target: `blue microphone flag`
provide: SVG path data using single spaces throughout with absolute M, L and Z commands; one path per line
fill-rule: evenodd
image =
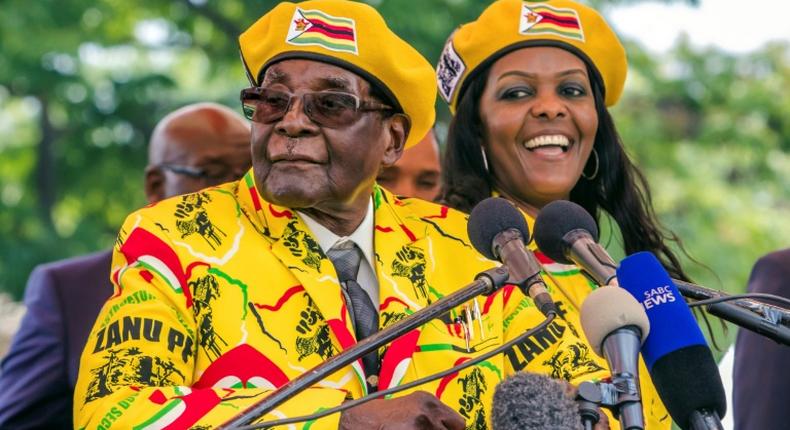
M 643 345 L 641 351 L 648 369 L 652 371 L 654 363 L 667 354 L 692 345 L 707 345 L 705 339 L 684 299 L 659 261 L 651 252 L 640 252 L 631 255 L 622 260 L 617 271 L 617 278 L 620 286 L 625 289 L 642 304 L 650 322 L 650 332 Z

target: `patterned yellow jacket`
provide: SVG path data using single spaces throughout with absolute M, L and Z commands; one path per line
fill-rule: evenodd
M 296 212 L 266 202 L 257 194 L 251 170 L 241 181 L 170 199 L 132 213 L 123 225 L 114 252 L 111 278 L 116 290 L 102 310 L 83 353 L 75 396 L 75 427 L 93 429 L 208 428 L 220 424 L 279 386 L 355 343 L 353 330 L 333 266 Z M 380 326 L 388 326 L 474 279 L 474 275 L 494 264 L 475 253 L 466 236 L 466 217 L 459 212 L 417 199 L 399 199 L 377 186 L 373 194 L 375 267 L 380 287 Z M 464 416 L 470 429 L 486 429 L 495 384 L 513 371 L 525 369 L 577 382 L 605 377 L 608 372 L 580 338 L 577 313 L 560 302 L 564 316 L 514 350 L 419 388 L 433 393 Z M 398 339 L 382 352 L 380 388 L 393 387 L 439 371 L 487 351 L 543 321 L 543 317 L 516 288 L 508 287 L 478 302 L 483 317 L 474 323 L 468 348 L 456 311 Z M 346 368 L 277 408 L 267 419 L 308 414 L 365 395 L 364 376 L 358 364 Z M 338 415 L 290 428 L 337 428 Z

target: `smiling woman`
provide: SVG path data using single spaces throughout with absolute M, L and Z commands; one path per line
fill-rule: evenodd
M 556 199 L 568 199 L 571 190 L 579 179 L 592 150 L 598 123 L 590 82 L 584 63 L 580 58 L 564 50 L 551 47 L 536 47 L 512 51 L 493 64 L 480 100 L 480 115 L 485 127 L 483 146 L 489 156 L 489 168 L 496 173 L 492 178 L 496 189 L 516 202 L 534 216 L 539 208 Z
M 443 169 L 443 200 L 451 206 L 467 211 L 492 194 L 502 195 L 512 201 L 532 219 L 545 204 L 557 199 L 568 199 L 582 206 L 599 221 L 602 211 L 610 215 L 620 229 L 626 254 L 642 251 L 654 251 L 675 278 L 687 278 L 677 258 L 666 243 L 678 240 L 674 234 L 661 228 L 655 216 L 647 182 L 628 157 L 607 108 L 615 104 L 622 93 L 627 69 L 626 53 L 616 35 L 596 11 L 569 0 L 560 0 L 533 5 L 514 0 L 500 0 L 491 5 L 476 21 L 462 26 L 448 40 L 436 70 L 440 92 L 455 115 L 449 129 Z M 509 29 L 492 36 L 489 30 L 494 25 Z
M 440 92 L 455 114 L 450 126 L 443 168 L 443 201 L 466 212 L 492 194 L 504 197 L 521 209 L 530 226 L 543 206 L 560 198 L 576 202 L 598 220 L 603 210 L 615 221 L 623 238 L 626 254 L 647 250 L 657 254 L 674 277 L 686 279 L 680 264 L 665 242 L 677 239 L 661 228 L 655 217 L 647 183 L 627 155 L 607 109 L 618 101 L 624 85 L 627 66 L 625 50 L 610 27 L 596 11 L 569 0 L 532 3 L 516 0 L 500 0 L 493 3 L 476 21 L 461 26 L 448 40 L 436 71 Z M 578 267 L 554 263 L 532 244 L 547 274 L 550 293 L 563 312 L 561 342 L 538 352 L 527 343 L 508 356 L 513 369 L 547 374 L 573 382 L 609 377 L 605 362 L 592 354 L 589 344 L 579 333 L 579 305 L 596 287 L 582 275 Z M 646 429 L 669 428 L 668 416 L 643 368 L 641 386 Z

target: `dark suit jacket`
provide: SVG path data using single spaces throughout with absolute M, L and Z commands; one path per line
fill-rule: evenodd
M 784 346 L 753 332 L 741 328 L 736 339 L 733 381 L 733 417 L 736 430 L 789 428 L 790 424 L 790 346 Z M 753 268 L 748 287 L 749 292 L 767 293 L 790 298 L 790 248 L 769 254 L 759 259 Z
M 111 263 L 111 250 L 38 266 L 32 273 L 28 281 L 25 296 L 27 311 L 15 336 L 8 354 L 0 365 L 0 429 L 56 428 L 72 428 L 72 398 L 78 370 L 80 356 L 94 322 L 102 305 L 113 292 L 109 278 Z

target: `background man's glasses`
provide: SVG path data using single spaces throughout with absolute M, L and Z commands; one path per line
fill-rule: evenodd
M 191 166 L 168 163 L 163 163 L 158 166 L 163 169 L 168 170 L 174 173 L 186 176 L 203 181 L 208 184 L 214 185 L 235 180 L 243 176 L 244 172 L 221 164 L 213 164 L 202 167 Z
M 305 93 L 300 96 L 285 92 L 267 88 L 251 87 L 241 91 L 241 99 L 244 115 L 251 121 L 267 124 L 277 121 L 284 117 L 292 105 L 294 98 L 301 97 L 304 114 L 314 122 L 322 126 L 333 128 L 342 128 L 352 124 L 358 120 L 362 112 L 392 110 L 392 107 L 373 101 L 362 101 L 356 95 L 340 92 L 326 91 Z

